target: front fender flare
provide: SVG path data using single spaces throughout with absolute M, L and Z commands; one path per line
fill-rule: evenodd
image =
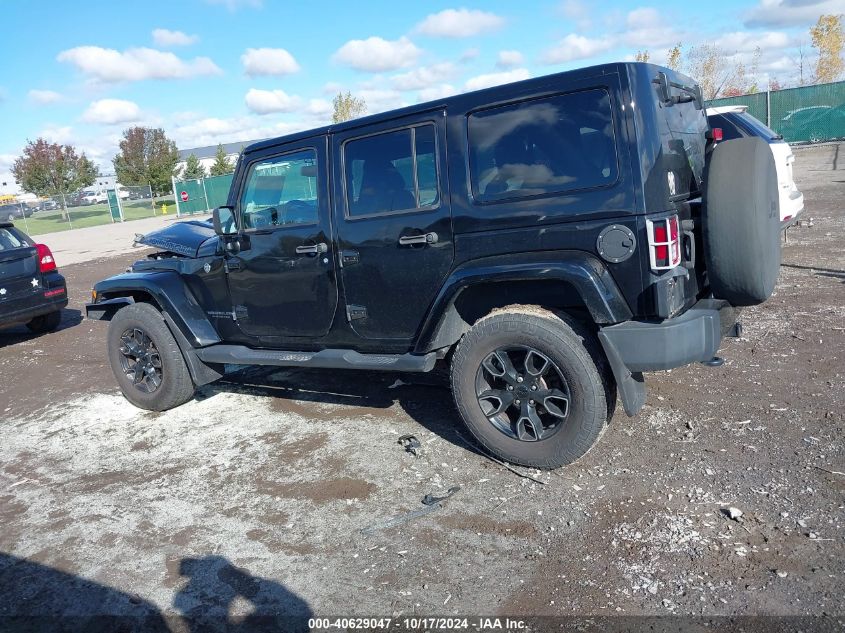
M 433 303 L 418 335 L 415 353 L 423 353 L 455 343 L 452 335 L 444 334 L 444 330 L 455 331 L 456 310 L 454 304 L 459 295 L 469 287 L 481 283 L 527 280 L 537 281 L 554 280 L 570 284 L 580 297 L 595 323 L 608 325 L 629 320 L 633 316 L 621 292 L 610 274 L 598 259 L 580 251 L 547 251 L 541 252 L 485 258 L 469 261 L 456 268 L 445 282 Z
M 102 297 L 104 301 L 142 294 L 148 294 L 169 317 L 193 348 L 197 348 L 219 343 L 221 339 L 193 294 L 178 274 L 170 271 L 150 271 L 152 272 L 124 273 L 98 282 L 94 288 L 98 297 Z M 86 306 L 87 311 L 94 319 L 100 302 Z

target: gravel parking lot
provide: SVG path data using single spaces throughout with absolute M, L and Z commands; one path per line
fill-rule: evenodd
M 137 257 L 130 254 L 65 266 L 71 300 L 60 331 L 33 339 L 21 328 L 0 333 L 0 614 L 142 615 L 150 629 L 196 630 L 225 616 L 242 629 L 268 615 L 290 616 L 288 627 L 311 615 L 732 615 L 841 615 L 845 581 L 845 414 L 845 148 L 832 144 L 797 151 L 796 180 L 805 194 L 804 225 L 789 230 L 778 289 L 771 301 L 743 313 L 744 337 L 724 341 L 722 368 L 694 366 L 648 376 L 649 405 L 631 420 L 619 409 L 601 443 L 579 463 L 555 472 L 512 471 L 480 455 L 461 426 L 449 392 L 437 377 L 266 369 L 240 371 L 202 390 L 195 401 L 163 415 L 137 410 L 121 398 L 105 359 L 105 324 L 80 319 L 92 282 L 122 269 Z M 441 495 L 458 484 L 461 489 L 431 512 L 408 519 L 426 494 Z M 396 442 L 410 432 L 422 443 L 417 458 Z M 729 506 L 742 512 L 733 520 L 720 510 Z

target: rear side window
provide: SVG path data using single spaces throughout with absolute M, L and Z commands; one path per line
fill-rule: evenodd
M 251 166 L 241 200 L 241 210 L 244 229 L 262 229 L 293 225 L 312 224 L 317 223 L 318 215 L 317 159 L 315 150 L 310 149 L 261 160 Z
M 723 139 L 724 141 L 742 138 L 746 136 L 734 123 L 729 120 L 727 116 L 720 114 L 709 117 L 709 121 L 711 128 L 721 128 L 723 133 Z
M 11 250 L 25 246 L 29 245 L 24 241 L 10 229 L 0 228 L 0 251 Z
M 474 113 L 468 117 L 468 130 L 472 192 L 475 199 L 482 202 L 533 196 L 609 185 L 616 181 L 618 173 L 617 158 L 609 94 L 604 90 L 597 89 L 517 103 Z
M 418 126 L 374 135 L 348 141 L 343 145 L 348 216 L 361 217 L 398 212 L 408 212 L 439 206 L 439 193 L 437 171 L 435 129 L 431 124 Z

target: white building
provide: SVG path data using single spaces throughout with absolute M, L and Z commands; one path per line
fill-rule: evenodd
M 217 145 L 179 150 L 179 161 L 176 167 L 176 173 L 179 174 L 185 167 L 188 156 L 193 154 L 199 159 L 199 163 L 204 167 L 207 173 L 215 161 L 217 149 Z M 242 150 L 256 141 L 251 140 L 247 141 L 223 144 L 223 149 L 229 162 L 234 166 Z

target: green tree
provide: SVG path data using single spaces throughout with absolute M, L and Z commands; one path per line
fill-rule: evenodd
M 338 123 L 356 118 L 366 114 L 367 110 L 366 103 L 363 98 L 354 97 L 348 90 L 346 93 L 338 93 L 333 100 L 333 108 L 332 123 Z
M 821 15 L 816 25 L 810 28 L 810 33 L 813 47 L 818 50 L 819 55 L 816 66 L 816 83 L 825 83 L 837 81 L 845 68 L 842 55 L 845 44 L 845 36 L 843 32 L 843 15 Z
M 216 176 L 229 174 L 234 171 L 234 165 L 229 161 L 222 145 L 223 144 L 218 144 L 215 156 L 215 161 L 210 167 L 209 172 L 211 176 Z
M 50 143 L 41 137 L 34 141 L 29 141 L 23 151 L 22 155 L 15 160 L 11 170 L 17 182 L 23 190 L 41 196 L 59 196 L 63 217 L 67 219 L 64 195 L 93 184 L 98 174 L 98 169 L 83 153 L 79 154 L 73 146 Z
M 186 158 L 186 165 L 181 174 L 181 179 L 198 179 L 203 178 L 207 175 L 204 166 L 199 161 L 196 155 L 192 153 Z
M 175 143 L 169 140 L 161 128 L 149 128 L 137 126 L 124 130 L 119 146 L 121 152 L 114 158 L 113 163 L 117 179 L 122 184 L 127 186 L 150 185 L 154 193 L 158 194 L 170 191 L 172 178 L 178 159 L 178 153 Z

